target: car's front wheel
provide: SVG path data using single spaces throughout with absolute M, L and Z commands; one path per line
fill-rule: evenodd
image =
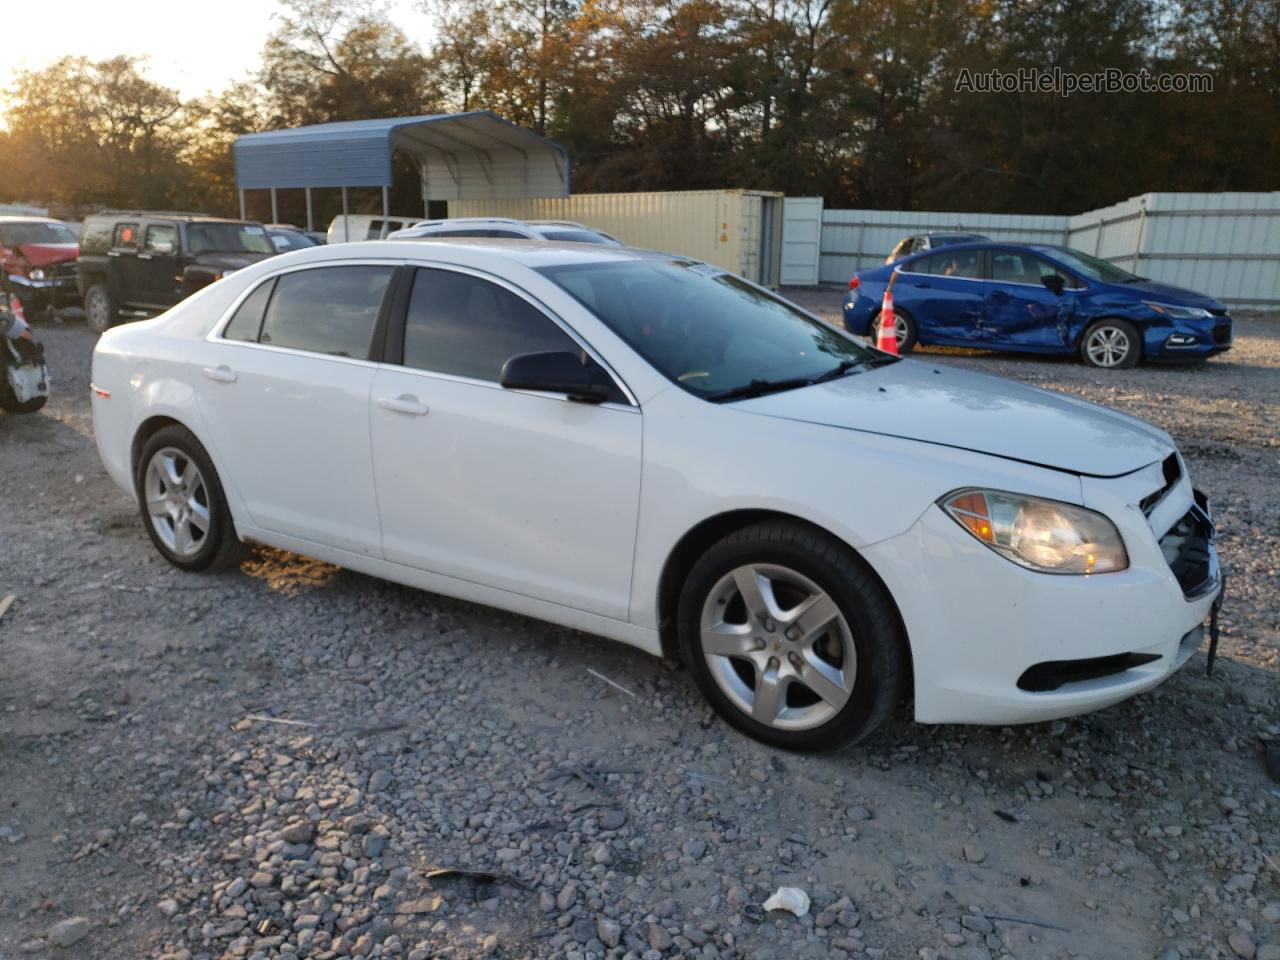
M 195 571 L 230 565 L 239 558 L 240 547 L 219 478 L 204 448 L 191 432 L 177 424 L 159 430 L 148 439 L 136 464 L 135 485 L 139 507 L 150 538 L 157 549 L 170 563 L 184 570 Z
M 917 326 L 911 314 L 899 308 L 895 308 L 894 314 L 895 326 L 895 335 L 899 353 L 904 354 L 911 352 L 917 344 L 918 340 Z M 877 344 L 880 332 L 881 317 L 878 313 L 872 320 L 870 330 L 870 337 L 873 345 Z
M 902 697 L 906 678 L 905 636 L 886 590 L 852 551 L 829 535 L 795 522 L 770 522 L 744 528 L 715 543 L 692 568 L 682 592 L 678 616 L 681 650 L 703 694 L 731 725 L 766 743 L 793 750 L 825 750 L 864 738 L 881 724 Z
M 1141 355 L 1141 341 L 1134 325 L 1122 319 L 1106 319 L 1097 321 L 1088 327 L 1081 340 L 1080 353 L 1082 360 L 1088 365 L 1105 369 L 1117 369 L 1130 368 L 1136 365 Z
M 84 309 L 87 321 L 91 328 L 100 333 L 104 332 L 114 324 L 116 319 L 118 310 L 114 298 L 105 283 L 98 283 L 90 287 L 86 292 L 84 298 Z

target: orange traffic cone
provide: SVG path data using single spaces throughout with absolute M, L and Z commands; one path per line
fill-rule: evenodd
M 895 355 L 899 354 L 896 330 L 896 322 L 893 307 L 892 286 L 886 288 L 878 321 L 878 330 L 876 346 L 879 350 Z

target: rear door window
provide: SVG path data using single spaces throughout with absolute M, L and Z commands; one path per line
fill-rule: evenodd
M 113 249 L 127 249 L 136 250 L 138 245 L 138 223 L 119 223 L 114 228 L 112 240 Z
M 374 326 L 394 268 L 378 265 L 344 265 L 299 271 L 279 276 L 265 313 L 259 341 L 264 344 L 342 357 L 368 359 Z
M 981 278 L 981 250 L 949 251 L 945 250 L 916 260 L 903 269 L 907 272 L 959 278 L 976 279 Z
M 382 232 L 384 221 L 380 219 L 370 220 L 370 224 L 367 230 L 365 239 L 371 240 L 380 238 Z

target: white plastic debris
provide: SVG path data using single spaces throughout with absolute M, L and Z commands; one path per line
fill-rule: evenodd
M 804 917 L 809 911 L 811 901 L 806 892 L 797 887 L 779 887 L 775 893 L 764 902 L 763 907 L 766 911 L 783 910 L 791 913 L 798 917 Z

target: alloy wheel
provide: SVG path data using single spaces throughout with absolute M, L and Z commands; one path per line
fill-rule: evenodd
M 107 297 L 100 292 L 94 291 L 87 299 L 84 306 L 88 320 L 93 328 L 100 331 L 105 331 L 109 323 L 109 303 Z
M 1089 359 L 1097 366 L 1107 368 L 1115 367 L 1125 360 L 1131 348 L 1130 338 L 1124 330 L 1111 326 L 1104 326 L 1095 330 L 1089 335 L 1085 348 Z
M 162 543 L 177 556 L 184 559 L 196 555 L 203 547 L 211 527 L 208 490 L 203 476 L 194 461 L 176 447 L 163 447 L 152 456 L 146 471 L 144 485 L 147 510 L 152 526 Z
M 846 706 L 853 692 L 857 669 L 857 653 L 848 622 L 831 596 L 809 578 L 787 567 L 774 564 L 752 564 L 734 568 L 716 583 L 703 604 L 700 622 L 701 649 L 714 682 L 736 707 L 759 723 L 781 730 L 809 730 L 828 722 Z

